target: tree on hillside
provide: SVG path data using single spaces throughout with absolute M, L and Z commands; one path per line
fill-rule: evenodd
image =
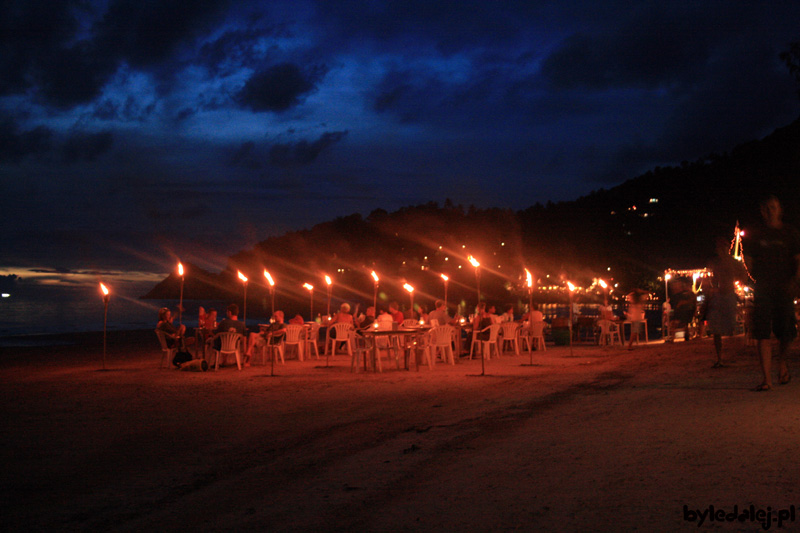
M 789 44 L 789 48 L 780 54 L 780 59 L 784 61 L 797 82 L 800 86 L 800 41 L 796 41 Z M 798 95 L 800 98 L 800 87 L 798 87 Z

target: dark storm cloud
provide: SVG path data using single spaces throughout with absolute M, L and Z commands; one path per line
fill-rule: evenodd
M 230 3 L 228 0 L 194 0 L 190 2 L 183 0 L 117 0 L 111 2 L 106 13 L 93 29 L 98 47 L 113 57 L 122 58 L 131 65 L 137 67 L 148 67 L 162 62 L 167 59 L 179 49 L 181 45 L 189 43 L 212 27 L 211 25 Z
M 15 94 L 34 88 L 43 101 L 60 108 L 68 108 L 95 99 L 122 62 L 140 68 L 157 66 L 210 28 L 210 24 L 230 2 L 218 0 L 200 0 L 189 2 L 178 0 L 125 0 L 111 1 L 102 17 L 83 1 L 66 1 L 52 2 L 45 0 L 28 1 L 18 0 L 0 8 L 0 94 Z M 90 34 L 85 31 L 86 21 L 94 19 Z
M 50 129 L 44 126 L 38 126 L 32 129 L 21 131 L 16 121 L 12 117 L 0 115 L 0 163 L 18 163 L 28 156 L 41 154 L 50 150 L 53 133 Z
M 68 163 L 73 163 L 82 161 L 87 162 L 95 161 L 102 155 L 109 151 L 113 144 L 113 134 L 109 131 L 95 133 L 74 133 L 67 139 L 62 149 L 63 162 Z
M 315 67 L 306 72 L 294 63 L 282 63 L 268 68 L 253 75 L 245 84 L 237 96 L 237 100 L 240 105 L 256 111 L 267 111 L 278 112 L 285 111 L 298 104 L 302 97 L 312 92 L 327 70 L 323 67 Z
M 230 156 L 227 161 L 227 164 L 231 167 L 236 168 L 240 168 L 248 170 L 260 170 L 263 166 L 262 160 L 257 152 L 255 143 L 251 141 L 248 141 L 241 144 Z
M 595 89 L 625 86 L 654 87 L 681 79 L 701 68 L 707 61 L 716 26 L 710 23 L 711 14 L 700 11 L 689 11 L 671 6 L 667 8 L 656 7 L 651 10 L 639 10 L 625 20 L 621 27 L 607 29 L 601 33 L 577 33 L 568 38 L 563 45 L 545 60 L 542 67 L 542 74 L 553 83 L 556 88 L 570 88 L 581 87 Z
M 0 3 L 0 95 L 11 94 L 23 91 L 29 87 L 34 68 L 41 65 L 53 51 L 74 34 L 78 26 L 75 8 L 82 2 L 65 0 L 57 2 L 46 0 L 8 0 Z
M 316 141 L 310 142 L 304 140 L 294 143 L 275 144 L 270 150 L 270 162 L 277 166 L 285 166 L 306 165 L 312 163 L 319 156 L 321 152 L 338 142 L 347 135 L 348 131 L 340 131 L 338 132 L 326 132 L 319 137 Z

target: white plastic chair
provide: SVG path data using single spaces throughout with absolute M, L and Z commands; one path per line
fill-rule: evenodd
M 319 338 L 319 333 L 320 325 L 314 321 L 307 330 L 305 338 L 305 344 L 306 352 L 310 358 L 312 350 L 312 348 L 314 352 L 317 359 L 320 358 L 318 342 Z
M 491 348 L 494 347 L 496 355 L 499 357 L 498 337 L 501 326 L 500 324 L 492 324 L 481 330 L 480 333 L 489 331 L 489 340 L 480 340 L 482 347 L 482 356 L 486 359 L 491 359 Z
M 455 359 L 452 344 L 453 335 L 455 330 L 452 326 L 444 325 L 433 328 L 429 333 L 430 364 L 435 367 L 437 354 L 441 354 L 442 361 L 446 363 L 455 364 Z
M 389 350 L 393 351 L 397 368 L 400 369 L 401 366 L 399 354 L 400 350 L 400 345 L 399 338 L 393 335 L 389 336 L 376 337 L 376 341 L 379 349 L 378 356 L 380 358 L 380 350 L 384 348 L 387 352 L 387 357 L 389 354 Z M 394 323 L 389 321 L 378 321 L 378 331 L 389 331 L 394 330 Z
M 236 359 L 238 369 L 241 370 L 242 367 L 241 354 L 240 350 L 241 346 L 242 336 L 234 330 L 232 331 L 218 333 L 215 337 L 220 339 L 220 349 L 216 350 L 215 371 L 218 370 L 220 357 L 222 355 L 234 354 Z
M 177 346 L 170 348 L 167 344 L 167 337 L 165 332 L 157 329 L 155 332 L 158 338 L 161 347 L 162 353 L 162 357 L 161 361 L 160 368 L 164 368 L 164 361 L 166 360 L 168 366 L 174 358 L 177 351 Z
M 338 322 L 331 326 L 328 331 L 328 338 L 326 341 L 326 355 L 328 352 L 328 346 L 330 345 L 332 350 L 331 354 L 335 355 L 337 346 L 340 343 L 346 345 L 348 355 L 353 356 L 353 345 L 352 338 L 354 331 L 352 324 L 342 322 Z M 335 330 L 336 335 L 334 339 L 330 334 L 331 330 Z
M 374 349 L 374 343 L 377 339 L 373 337 L 369 338 L 365 336 L 356 335 L 354 339 L 354 347 L 353 354 L 351 358 L 351 372 L 358 372 L 358 368 L 361 360 L 364 359 L 364 370 L 366 371 L 369 363 L 375 354 Z M 374 358 L 374 364 L 376 369 L 380 372 L 382 372 L 382 365 L 380 355 Z
M 615 339 L 621 345 L 623 345 L 620 332 L 620 326 L 618 324 L 606 319 L 600 319 L 597 323 L 600 328 L 599 344 L 613 346 L 615 343 Z
M 506 343 L 509 343 L 513 344 L 515 354 L 520 355 L 519 330 L 520 324 L 513 322 L 501 322 L 502 340 L 502 348 L 501 353 L 505 351 Z
M 283 343 L 285 348 L 292 346 L 296 347 L 298 356 L 298 360 L 302 362 L 304 360 L 303 355 L 303 346 L 305 343 L 305 339 L 303 338 L 304 328 L 303 326 L 296 324 L 288 324 L 286 327 L 286 332 Z
M 277 355 L 280 360 L 281 364 L 285 364 L 285 348 L 286 334 L 280 334 L 277 342 L 273 342 L 273 338 L 272 333 L 268 333 L 266 339 L 261 340 L 262 365 L 266 365 L 267 352 L 269 352 L 271 358 L 273 358 Z
M 538 350 L 546 351 L 546 347 L 544 335 L 545 322 L 541 320 L 539 321 L 534 321 L 527 329 L 527 335 L 521 336 L 521 341 L 527 343 L 529 353 L 535 349 Z

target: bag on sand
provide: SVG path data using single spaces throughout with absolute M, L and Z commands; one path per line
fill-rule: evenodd
M 197 359 L 186 362 L 180 365 L 180 370 L 186 371 L 205 372 L 208 368 L 208 363 L 203 359 Z
M 190 352 L 186 351 L 178 351 L 174 357 L 172 362 L 174 366 L 178 367 L 187 362 L 192 360 L 192 356 Z

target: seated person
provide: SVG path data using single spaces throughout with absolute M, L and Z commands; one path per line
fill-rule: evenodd
M 245 335 L 246 329 L 244 323 L 238 320 L 238 306 L 235 304 L 230 304 L 226 310 L 226 318 L 219 322 L 218 326 L 214 333 L 221 333 L 233 330 L 242 335 Z M 219 350 L 221 347 L 221 340 L 217 337 L 214 341 L 214 350 Z
M 334 315 L 331 321 L 329 329 L 329 334 L 332 338 L 336 339 L 336 332 L 332 325 L 338 323 L 342 322 L 344 323 L 348 323 L 355 326 L 355 323 L 352 315 L 350 312 L 350 305 L 346 302 L 341 304 L 339 311 Z
M 483 341 L 488 341 L 490 338 L 490 331 L 482 331 L 495 323 L 494 317 L 488 312 L 484 303 L 481 303 L 477 308 L 475 318 L 475 323 L 477 323 L 477 330 L 478 332 L 477 339 Z
M 249 366 L 254 347 L 260 343 L 267 343 L 271 345 L 280 344 L 286 333 L 286 326 L 284 322 L 284 312 L 280 310 L 276 310 L 269 325 L 258 332 L 251 332 L 248 339 L 248 346 L 245 357 L 245 366 Z
M 500 317 L 500 322 L 514 322 L 514 307 L 511 303 L 505 307 L 505 311 Z
M 493 324 L 496 323 L 500 323 L 501 320 L 499 315 L 496 314 L 496 306 L 492 305 L 490 305 L 486 307 L 486 312 L 491 319 Z
M 305 323 L 305 322 L 303 318 L 300 314 L 296 314 L 293 318 L 289 320 L 289 324 L 302 325 Z
M 394 321 L 392 315 L 384 309 L 380 309 L 379 313 L 375 321 L 379 323 L 392 324 Z M 387 328 L 390 329 L 392 328 Z
M 429 321 L 429 315 L 428 315 L 426 307 L 423 305 L 417 305 L 417 316 L 418 320 L 421 320 L 422 322 L 427 324 Z
M 216 330 L 218 326 L 217 321 L 217 310 L 211 307 L 205 315 L 205 320 L 202 325 L 203 329 L 208 332 L 212 332 Z
M 523 321 L 531 321 L 536 322 L 544 320 L 544 316 L 542 312 L 538 309 L 538 304 L 534 303 L 530 312 L 523 316 Z
M 164 333 L 166 342 L 168 348 L 173 348 L 177 347 L 180 351 L 185 349 L 183 340 L 185 332 L 185 325 L 181 325 L 178 327 L 174 326 L 172 313 L 168 308 L 164 307 L 159 310 L 158 321 L 156 329 Z
M 403 313 L 399 309 L 399 305 L 395 300 L 389 304 L 389 313 L 391 316 L 393 321 L 401 325 L 405 318 Z
M 356 324 L 357 328 L 362 330 L 370 327 L 376 322 L 375 313 L 375 307 L 369 306 L 366 310 L 366 314 L 360 316 Z
M 447 311 L 444 300 L 435 300 L 435 309 L 428 316 L 428 321 L 430 322 L 436 320 L 440 326 L 445 325 L 451 324 L 453 322 L 450 318 Z
M 608 320 L 613 321 L 617 320 L 617 318 L 613 311 L 612 307 L 607 301 L 602 305 L 600 306 L 599 311 L 599 318 L 603 320 Z

